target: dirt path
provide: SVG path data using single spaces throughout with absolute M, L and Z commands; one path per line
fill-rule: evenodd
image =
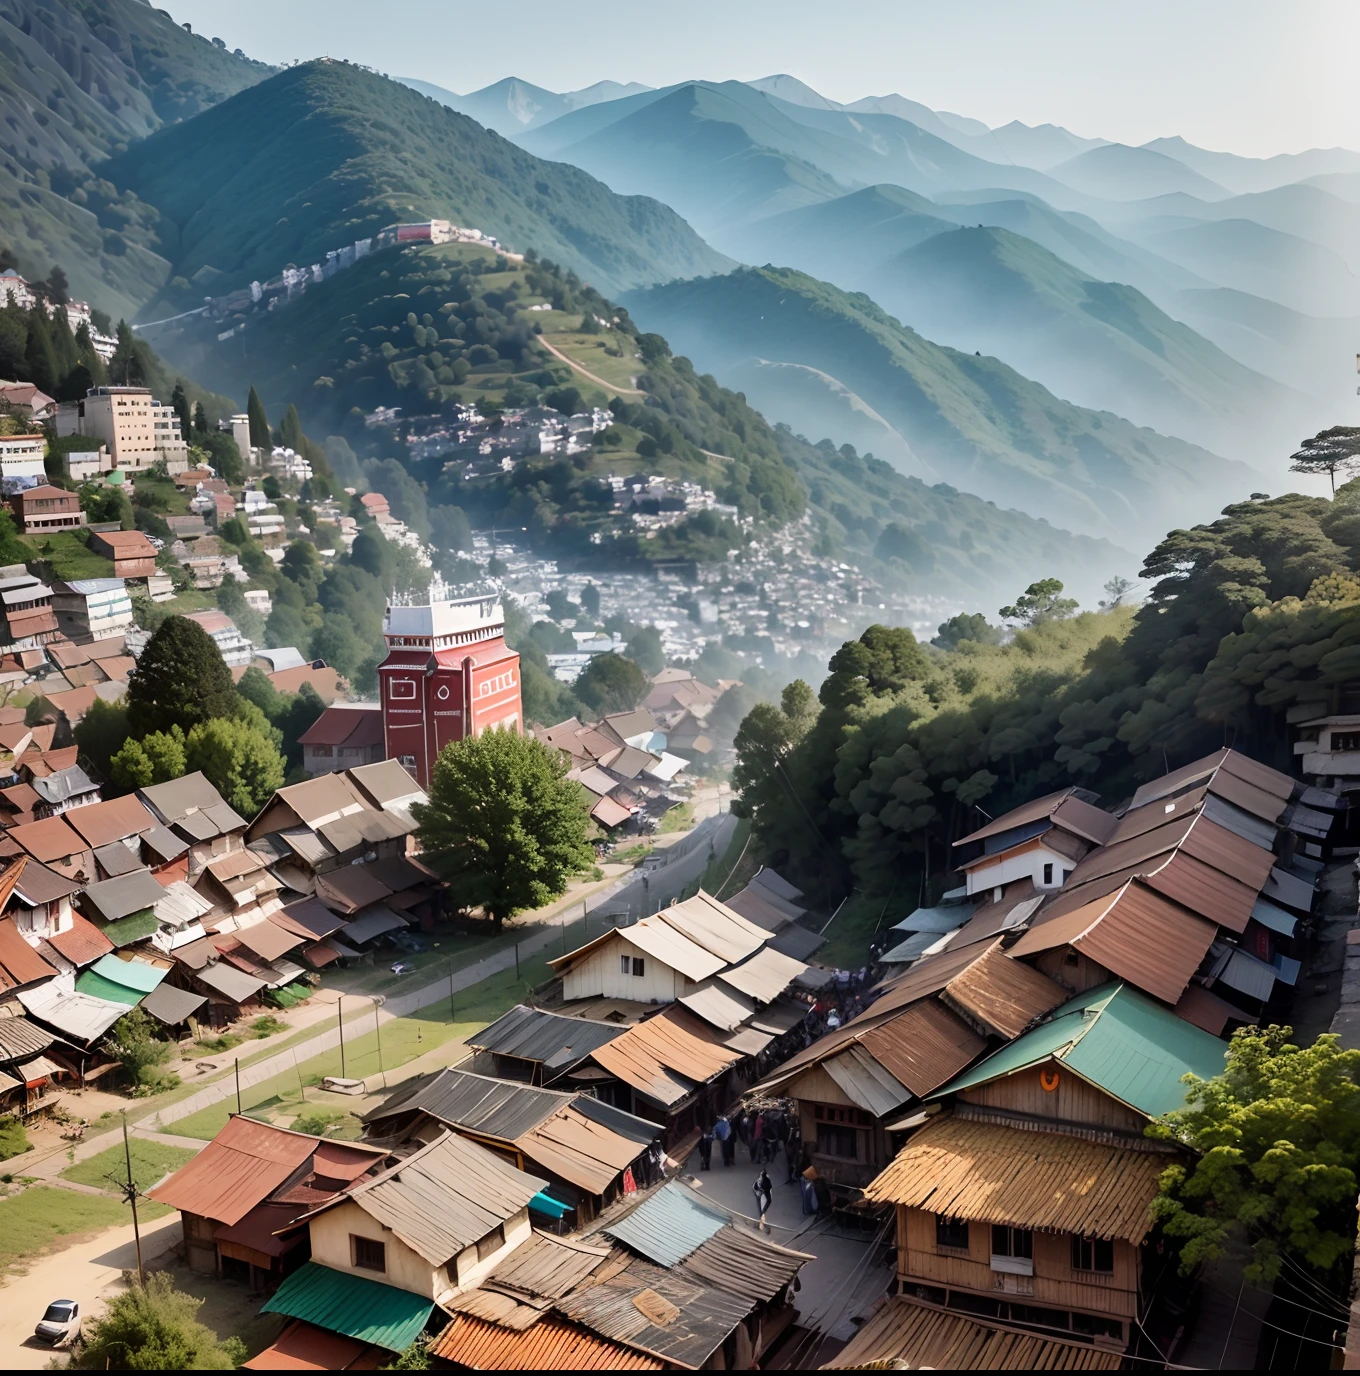
M 33 1262 L 25 1275 L 9 1277 L 0 1293 L 0 1369 L 42 1369 L 53 1359 L 53 1348 L 32 1341 L 33 1329 L 48 1304 L 59 1298 L 75 1299 L 80 1305 L 83 1322 L 99 1314 L 104 1296 L 121 1285 L 123 1270 L 135 1268 L 136 1257 L 131 1224 L 104 1231 Z M 150 1268 L 182 1239 L 179 1213 L 174 1213 L 142 1226 L 143 1263 Z
M 538 336 L 538 341 L 555 357 L 583 376 L 609 392 L 621 395 L 641 396 L 645 394 L 641 389 L 620 387 L 609 382 L 561 352 L 548 341 L 546 336 Z

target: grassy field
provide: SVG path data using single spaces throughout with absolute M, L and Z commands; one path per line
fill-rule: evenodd
M 30 538 L 26 541 L 35 551 L 35 559 L 46 561 L 52 568 L 54 577 L 61 579 L 83 579 L 112 577 L 113 573 L 112 561 L 91 551 L 74 532 L 64 531 Z
M 57 1187 L 40 1186 L 27 1189 L 0 1202 L 0 1275 L 21 1268 L 53 1247 L 61 1239 L 92 1234 L 106 1228 L 131 1223 L 131 1210 L 117 1198 L 88 1195 Z M 170 1212 L 168 1206 L 144 1200 L 138 1207 L 138 1219 L 145 1222 Z
M 139 1191 L 149 1190 L 166 1175 L 182 1166 L 196 1154 L 192 1149 L 132 1137 L 129 1141 L 133 1178 Z M 62 1178 L 109 1191 L 115 1191 L 120 1183 L 126 1181 L 127 1171 L 124 1147 L 120 1144 L 70 1166 L 61 1172 Z
M 565 356 L 615 388 L 629 393 L 637 389 L 633 378 L 643 370 L 642 362 L 626 348 L 622 357 L 609 351 L 618 349 L 618 337 L 611 331 L 598 335 L 593 335 L 567 331 L 550 333 L 545 330 L 545 338 Z M 590 385 L 590 379 L 581 378 L 582 387 Z

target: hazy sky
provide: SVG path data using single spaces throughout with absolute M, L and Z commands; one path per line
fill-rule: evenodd
M 393 75 L 418 77 L 464 93 L 512 74 L 553 90 L 570 90 L 608 78 L 659 86 L 690 78 L 751 79 L 777 72 L 792 73 L 836 101 L 895 92 L 987 122 L 1061 123 L 1080 133 L 1134 143 L 1177 133 L 1203 146 L 1258 156 L 1316 146 L 1360 146 L 1360 107 L 1352 63 L 1360 40 L 1360 5 L 1354 0 L 1086 0 L 826 0 L 688 0 L 671 6 L 620 0 L 514 0 L 508 4 L 410 0 L 376 6 L 371 0 L 163 0 L 176 18 L 272 64 L 325 55 L 360 61 Z

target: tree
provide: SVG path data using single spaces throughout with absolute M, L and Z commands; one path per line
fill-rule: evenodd
M 69 282 L 66 272 L 58 265 L 54 264 L 45 283 L 39 284 L 50 302 L 55 306 L 65 306 L 69 300 Z
M 234 809 L 247 818 L 254 817 L 285 780 L 284 760 L 277 745 L 257 728 L 243 720 L 218 718 L 195 725 L 187 735 L 185 753 L 187 771 L 201 771 Z
M 1121 576 L 1113 576 L 1103 586 L 1106 598 L 1098 602 L 1099 609 L 1106 611 L 1113 610 L 1123 605 L 1124 600 L 1136 585 L 1133 581 Z
M 135 1096 L 142 1097 L 173 1087 L 179 1083 L 178 1077 L 160 1069 L 171 1057 L 173 1049 L 170 1043 L 156 1035 L 160 1026 L 141 1007 L 134 1007 L 115 1023 L 103 1045 L 103 1050 L 113 1059 L 118 1061 L 126 1072 Z
M 930 643 L 935 647 L 947 651 L 956 650 L 961 643 L 970 642 L 986 645 L 1000 644 L 1003 638 L 1003 629 L 991 625 L 982 613 L 959 613 L 937 627 L 937 634 Z
M 665 657 L 660 634 L 653 626 L 635 627 L 629 636 L 624 653 L 628 659 L 634 661 L 645 674 L 650 677 L 660 672 L 665 666 Z
M 231 675 L 214 641 L 197 623 L 176 615 L 168 617 L 150 639 L 130 677 L 125 698 L 131 731 L 140 738 L 156 731 L 167 731 L 177 725 L 187 732 L 196 726 L 214 718 L 231 716 L 237 699 Z
M 573 603 L 563 589 L 551 589 L 545 599 L 549 616 L 554 620 L 559 622 L 576 619 L 581 609 Z
M 513 913 L 542 906 L 563 892 L 571 875 L 591 864 L 594 856 L 587 842 L 590 823 L 587 803 L 580 786 L 565 778 L 569 766 L 563 756 L 533 737 L 499 729 L 447 745 L 436 762 L 428 805 L 413 804 L 424 861 L 447 880 L 451 899 L 462 908 L 483 907 L 499 928 Z
M 95 779 L 107 781 L 111 779 L 111 762 L 114 755 L 130 735 L 126 706 L 121 702 L 112 704 L 96 697 L 73 731 L 80 761 Z
M 112 757 L 110 771 L 112 782 L 118 790 L 126 792 L 179 778 L 187 772 L 184 733 L 177 725 L 168 732 L 154 732 L 140 740 L 128 739 Z
M 191 434 L 191 410 L 183 379 L 178 379 L 175 384 L 171 398 L 171 406 L 179 422 L 181 438 L 187 443 Z
M 205 407 L 201 401 L 195 405 L 193 426 L 195 433 L 204 434 L 208 432 L 208 422 Z M 185 438 L 189 437 L 186 432 Z
M 255 388 L 251 384 L 248 395 L 247 410 L 249 426 L 249 440 L 252 448 L 270 449 L 271 445 L 271 434 L 266 412 L 262 402 Z
M 1032 583 L 1013 605 L 1001 608 L 999 614 L 1006 621 L 1017 621 L 1029 628 L 1047 621 L 1064 619 L 1077 611 L 1078 603 L 1075 599 L 1061 598 L 1064 584 L 1056 578 L 1047 578 Z
M 222 1339 L 195 1317 L 204 1301 L 175 1289 L 169 1272 L 154 1272 L 147 1276 L 145 1285 L 133 1285 L 111 1297 L 101 1317 L 86 1325 L 83 1343 L 69 1362 L 71 1369 L 165 1371 L 237 1369 L 246 1358 L 246 1346 L 238 1336 Z
M 598 620 L 601 612 L 601 602 L 599 590 L 593 583 L 587 583 L 581 590 L 579 606 L 584 613 L 591 618 Z
M 429 508 L 429 515 L 432 540 L 436 547 L 444 551 L 459 552 L 472 550 L 474 545 L 472 530 L 465 512 L 458 506 L 443 505 Z
M 629 711 L 636 707 L 650 687 L 650 682 L 640 667 L 632 660 L 611 652 L 594 656 L 575 682 L 574 692 L 585 706 L 599 715 L 615 712 Z
M 1311 438 L 1302 441 L 1300 449 L 1291 456 L 1290 471 L 1311 474 L 1325 473 L 1329 476 L 1333 497 L 1336 492 L 1336 477 L 1338 473 L 1350 473 L 1360 459 L 1360 427 L 1336 426 L 1320 432 Z
M 1240 1028 L 1228 1045 L 1224 1073 L 1206 1081 L 1189 1075 L 1188 1105 L 1152 1128 L 1152 1134 L 1183 1143 L 1197 1154 L 1191 1166 L 1176 1165 L 1164 1172 L 1152 1215 L 1171 1237 L 1182 1240 L 1181 1267 L 1187 1273 L 1202 1261 L 1218 1256 L 1232 1227 L 1244 1227 L 1252 1244 L 1253 1261 L 1245 1270 L 1249 1282 L 1270 1283 L 1290 1256 L 1324 1275 L 1339 1270 L 1354 1249 L 1357 1178 L 1360 1173 L 1360 1051 L 1342 1049 L 1337 1034 L 1322 1034 L 1306 1049 L 1291 1042 L 1291 1027 Z

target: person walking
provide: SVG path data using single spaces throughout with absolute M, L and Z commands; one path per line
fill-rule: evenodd
M 714 1135 L 712 1127 L 706 1127 L 702 1130 L 698 1145 L 701 1166 L 701 1170 L 706 1171 L 711 1170 L 711 1164 Z
M 734 1164 L 735 1150 L 735 1142 L 731 1123 L 726 1117 L 720 1116 L 714 1125 L 713 1136 L 719 1143 L 724 1166 L 729 1167 Z
M 772 1201 L 772 1183 L 767 1171 L 763 1167 L 752 1188 L 756 1197 L 759 1220 L 759 1224 L 762 1228 L 766 1227 L 765 1217 Z

